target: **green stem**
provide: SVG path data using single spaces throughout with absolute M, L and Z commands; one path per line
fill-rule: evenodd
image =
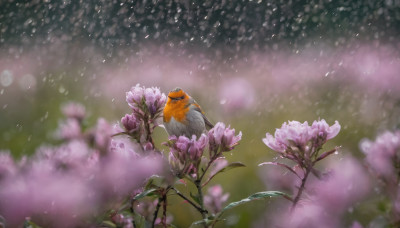
M 206 212 L 204 213 L 208 213 L 208 211 L 201 208 L 192 201 L 189 199 L 184 195 L 176 189 L 172 187 L 171 189 L 175 191 L 177 194 L 179 196 L 189 203 L 190 204 L 195 208 L 201 213 Z
M 202 218 L 205 219 L 207 218 L 207 212 L 204 208 L 203 197 L 201 181 L 201 179 L 199 179 L 195 181 L 196 189 L 197 187 L 199 200 L 201 210 Z M 207 226 L 205 223 L 204 226 L 205 227 L 207 228 Z
M 150 227 L 154 228 L 155 227 L 155 223 L 157 218 L 159 209 L 161 205 L 161 197 L 160 197 L 156 206 L 156 209 L 153 216 L 152 226 Z
M 309 174 L 311 171 L 312 167 L 307 166 L 306 169 L 305 175 L 304 176 L 302 180 L 301 186 L 300 186 L 296 196 L 293 201 L 293 206 L 292 204 L 291 211 L 293 212 L 296 206 L 299 201 L 302 194 L 305 188 L 305 184 Z

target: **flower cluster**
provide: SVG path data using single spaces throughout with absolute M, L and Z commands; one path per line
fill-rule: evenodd
M 158 126 L 157 119 L 161 116 L 163 108 L 166 102 L 166 98 L 165 94 L 160 92 L 159 88 L 154 87 L 150 88 L 146 88 L 137 84 L 136 86 L 132 87 L 130 91 L 126 93 L 126 100 L 128 104 L 132 110 L 132 114 L 126 114 L 121 120 L 122 125 L 124 129 L 123 133 L 128 135 L 132 137 L 141 144 L 144 150 L 148 150 L 149 146 L 153 149 L 155 148 L 154 143 L 152 137 L 152 133 L 155 127 Z
M 381 178 L 388 182 L 397 182 L 398 178 L 399 178 L 398 174 L 400 170 L 400 131 L 391 132 L 387 131 L 378 136 L 374 142 L 369 140 L 365 139 L 360 143 L 360 147 L 362 151 L 366 156 L 366 161 L 373 171 Z
M 219 185 L 215 185 L 210 187 L 209 186 L 207 194 L 204 197 L 204 203 L 207 209 L 214 214 L 215 214 L 221 211 L 223 205 L 228 199 L 230 194 L 229 193 L 225 193 L 224 195 L 222 187 Z
M 387 131 L 377 136 L 374 142 L 366 139 L 361 141 L 360 146 L 361 150 L 366 156 L 366 163 L 375 176 L 381 181 L 381 188 L 391 201 L 391 216 L 387 217 L 391 220 L 389 223 L 397 224 L 400 219 L 400 170 L 400 131 L 398 130 L 394 132 Z
M 62 109 L 62 112 L 67 118 L 76 119 L 80 121 L 82 121 L 86 116 L 86 111 L 85 107 L 82 104 L 71 102 L 68 103 L 63 105 L 61 109 Z
M 208 143 L 208 139 L 206 135 L 202 134 L 198 140 L 194 134 L 191 140 L 185 136 L 180 136 L 178 137 L 174 136 L 170 136 L 168 145 L 170 146 L 169 161 L 176 176 L 182 177 L 186 174 L 195 177 L 198 175 L 199 167 L 203 153 Z
M 313 228 L 322 227 L 332 228 L 341 227 L 345 227 L 343 216 L 347 212 L 368 194 L 370 187 L 369 179 L 361 163 L 350 156 L 347 156 L 342 159 L 333 161 L 328 164 L 329 174 L 323 179 L 313 179 L 307 187 L 308 199 L 303 201 L 295 210 L 288 210 L 285 212 L 280 211 L 274 215 L 275 225 L 285 227 Z
M 63 227 L 88 226 L 96 222 L 89 219 L 97 215 L 103 214 L 106 209 L 113 203 L 119 202 L 135 190 L 142 187 L 144 180 L 152 175 L 160 173 L 162 168 L 161 157 L 154 155 L 141 158 L 137 152 L 140 148 L 124 137 L 110 138 L 115 131 L 105 119 L 99 118 L 95 126 L 84 131 L 81 124 L 84 117 L 84 107 L 75 103 L 71 103 L 61 108 L 66 117 L 66 121 L 60 123 L 59 129 L 56 133 L 59 138 L 64 140 L 59 146 L 43 146 L 37 149 L 36 153 L 30 158 L 24 157 L 19 161 L 14 161 L 9 152 L 0 152 L 0 204 L 0 214 L 5 218 L 7 226 L 18 227 L 22 225 L 27 217 L 44 227 L 52 226 Z M 132 225 L 130 217 L 116 216 L 116 223 L 128 227 Z
M 26 217 L 30 217 L 35 221 L 45 221 L 42 226 L 71 227 L 81 223 L 89 217 L 101 213 L 97 208 L 106 207 L 109 202 L 120 200 L 132 191 L 140 187 L 146 178 L 160 171 L 160 162 L 158 158 L 146 159 L 135 156 L 127 156 L 121 153 L 109 153 L 101 158 L 98 150 L 92 149 L 82 141 L 72 141 L 57 147 L 41 147 L 31 159 L 22 159 L 17 166 L 10 161 L 8 165 L 1 165 L 2 170 L 0 196 L 1 201 L 0 208 L 0 213 L 6 220 L 8 226 L 12 227 L 22 225 Z M 1 157 L 7 157 L 7 154 L 1 154 Z
M 141 87 L 139 83 L 136 86 L 132 87 L 130 91 L 126 93 L 126 100 L 129 106 L 131 107 L 135 114 L 142 115 L 146 114 L 146 113 L 150 114 L 150 117 L 153 118 L 161 112 L 166 102 L 166 98 L 165 94 L 160 92 L 159 88 L 153 87 L 149 88 Z
M 231 150 L 237 145 L 241 138 L 241 132 L 237 135 L 235 135 L 235 129 L 231 129 L 230 127 L 225 127 L 225 124 L 219 122 L 209 131 L 207 135 L 203 134 L 197 140 L 195 135 L 190 139 L 185 136 L 171 136 L 167 144 L 170 148 L 169 161 L 174 171 L 178 177 L 182 177 L 187 174 L 193 177 L 198 176 L 199 166 L 203 160 L 205 163 L 207 160 L 209 166 L 213 165 L 219 158 L 223 157 L 222 153 Z M 209 157 L 204 157 L 204 151 L 208 148 L 210 151 Z
M 216 154 L 216 152 L 219 148 L 222 152 L 233 150 L 236 145 L 238 145 L 238 143 L 241 139 L 242 134 L 240 131 L 238 135 L 235 135 L 235 129 L 231 129 L 230 126 L 226 127 L 224 123 L 220 122 L 219 122 L 208 132 L 208 136 L 210 145 L 210 153 L 212 153 Z
M 285 122 L 280 129 L 277 129 L 274 136 L 266 132 L 266 137 L 262 140 L 268 147 L 277 152 L 283 157 L 294 161 L 302 166 L 308 165 L 312 162 L 321 159 L 325 157 L 317 157 L 319 151 L 327 140 L 334 138 L 340 132 L 340 125 L 336 120 L 334 125 L 329 126 L 324 119 L 319 121 L 314 121 L 310 127 L 307 122 L 302 123 L 294 121 Z M 328 153 L 323 156 L 329 155 Z
M 329 126 L 325 120 L 315 121 L 310 127 L 307 122 L 301 123 L 297 121 L 293 121 L 285 122 L 280 129 L 276 129 L 274 137 L 268 132 L 263 140 L 266 145 L 281 155 L 281 157 L 294 161 L 296 164 L 293 168 L 286 164 L 277 162 L 266 162 L 259 165 L 270 164 L 280 166 L 285 168 L 298 177 L 301 181 L 300 185 L 296 186 L 298 190 L 292 201 L 292 210 L 294 210 L 297 204 L 301 199 L 309 174 L 312 173 L 319 178 L 320 176 L 319 172 L 313 167 L 317 162 L 325 158 L 336 151 L 336 149 L 325 152 L 319 155 L 319 152 L 326 141 L 336 136 L 340 130 L 340 124 L 336 121 L 334 125 Z

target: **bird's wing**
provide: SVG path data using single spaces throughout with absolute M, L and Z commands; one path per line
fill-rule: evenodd
M 204 120 L 206 127 L 208 130 L 214 127 L 214 126 L 208 119 L 205 115 L 201 108 L 193 98 L 191 98 L 189 102 L 189 103 L 194 105 L 194 110 L 200 112 Z

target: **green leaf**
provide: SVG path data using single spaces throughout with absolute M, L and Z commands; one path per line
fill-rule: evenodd
M 153 176 L 149 177 L 148 181 L 145 187 L 145 189 L 150 189 L 162 187 L 165 188 L 168 186 L 168 183 L 165 177 L 157 175 L 151 175 Z
M 197 226 L 201 226 L 208 225 L 214 220 L 210 220 L 207 218 L 205 219 L 200 220 L 193 222 L 190 226 L 190 227 Z
M 261 192 L 255 193 L 252 195 L 239 201 L 233 202 L 229 204 L 225 207 L 216 215 L 216 219 L 217 219 L 226 211 L 233 208 L 245 203 L 247 203 L 256 200 L 273 197 L 277 196 L 281 196 L 289 200 L 292 200 L 290 196 L 285 193 L 277 191 L 264 191 L 266 192 Z
M 218 171 L 214 174 L 208 178 L 208 180 L 201 186 L 204 186 L 208 184 L 217 174 L 228 171 L 229 170 L 240 167 L 246 167 L 243 163 L 239 162 L 234 162 L 232 163 L 231 163 L 226 166 Z
M 22 227 L 27 228 L 42 228 L 33 222 L 29 220 L 27 220 L 24 222 L 24 226 Z
M 153 193 L 157 191 L 157 189 L 150 189 L 148 190 L 147 190 L 137 195 L 132 199 L 134 200 L 138 200 L 147 196 L 156 195 Z
M 101 225 L 102 225 L 102 227 L 114 228 L 118 227 L 111 221 L 105 220 L 107 221 L 103 221 Z

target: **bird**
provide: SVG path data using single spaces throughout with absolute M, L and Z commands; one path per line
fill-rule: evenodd
M 192 138 L 194 134 L 198 139 L 201 135 L 201 134 L 206 132 L 206 129 L 210 129 L 213 128 L 213 124 L 209 121 L 202 110 L 200 106 L 194 99 L 181 89 L 178 87 L 173 90 L 169 92 L 166 104 L 163 111 L 163 118 L 164 126 L 167 132 L 170 136 L 174 135 L 178 137 L 181 136 L 185 136 L 188 138 Z

